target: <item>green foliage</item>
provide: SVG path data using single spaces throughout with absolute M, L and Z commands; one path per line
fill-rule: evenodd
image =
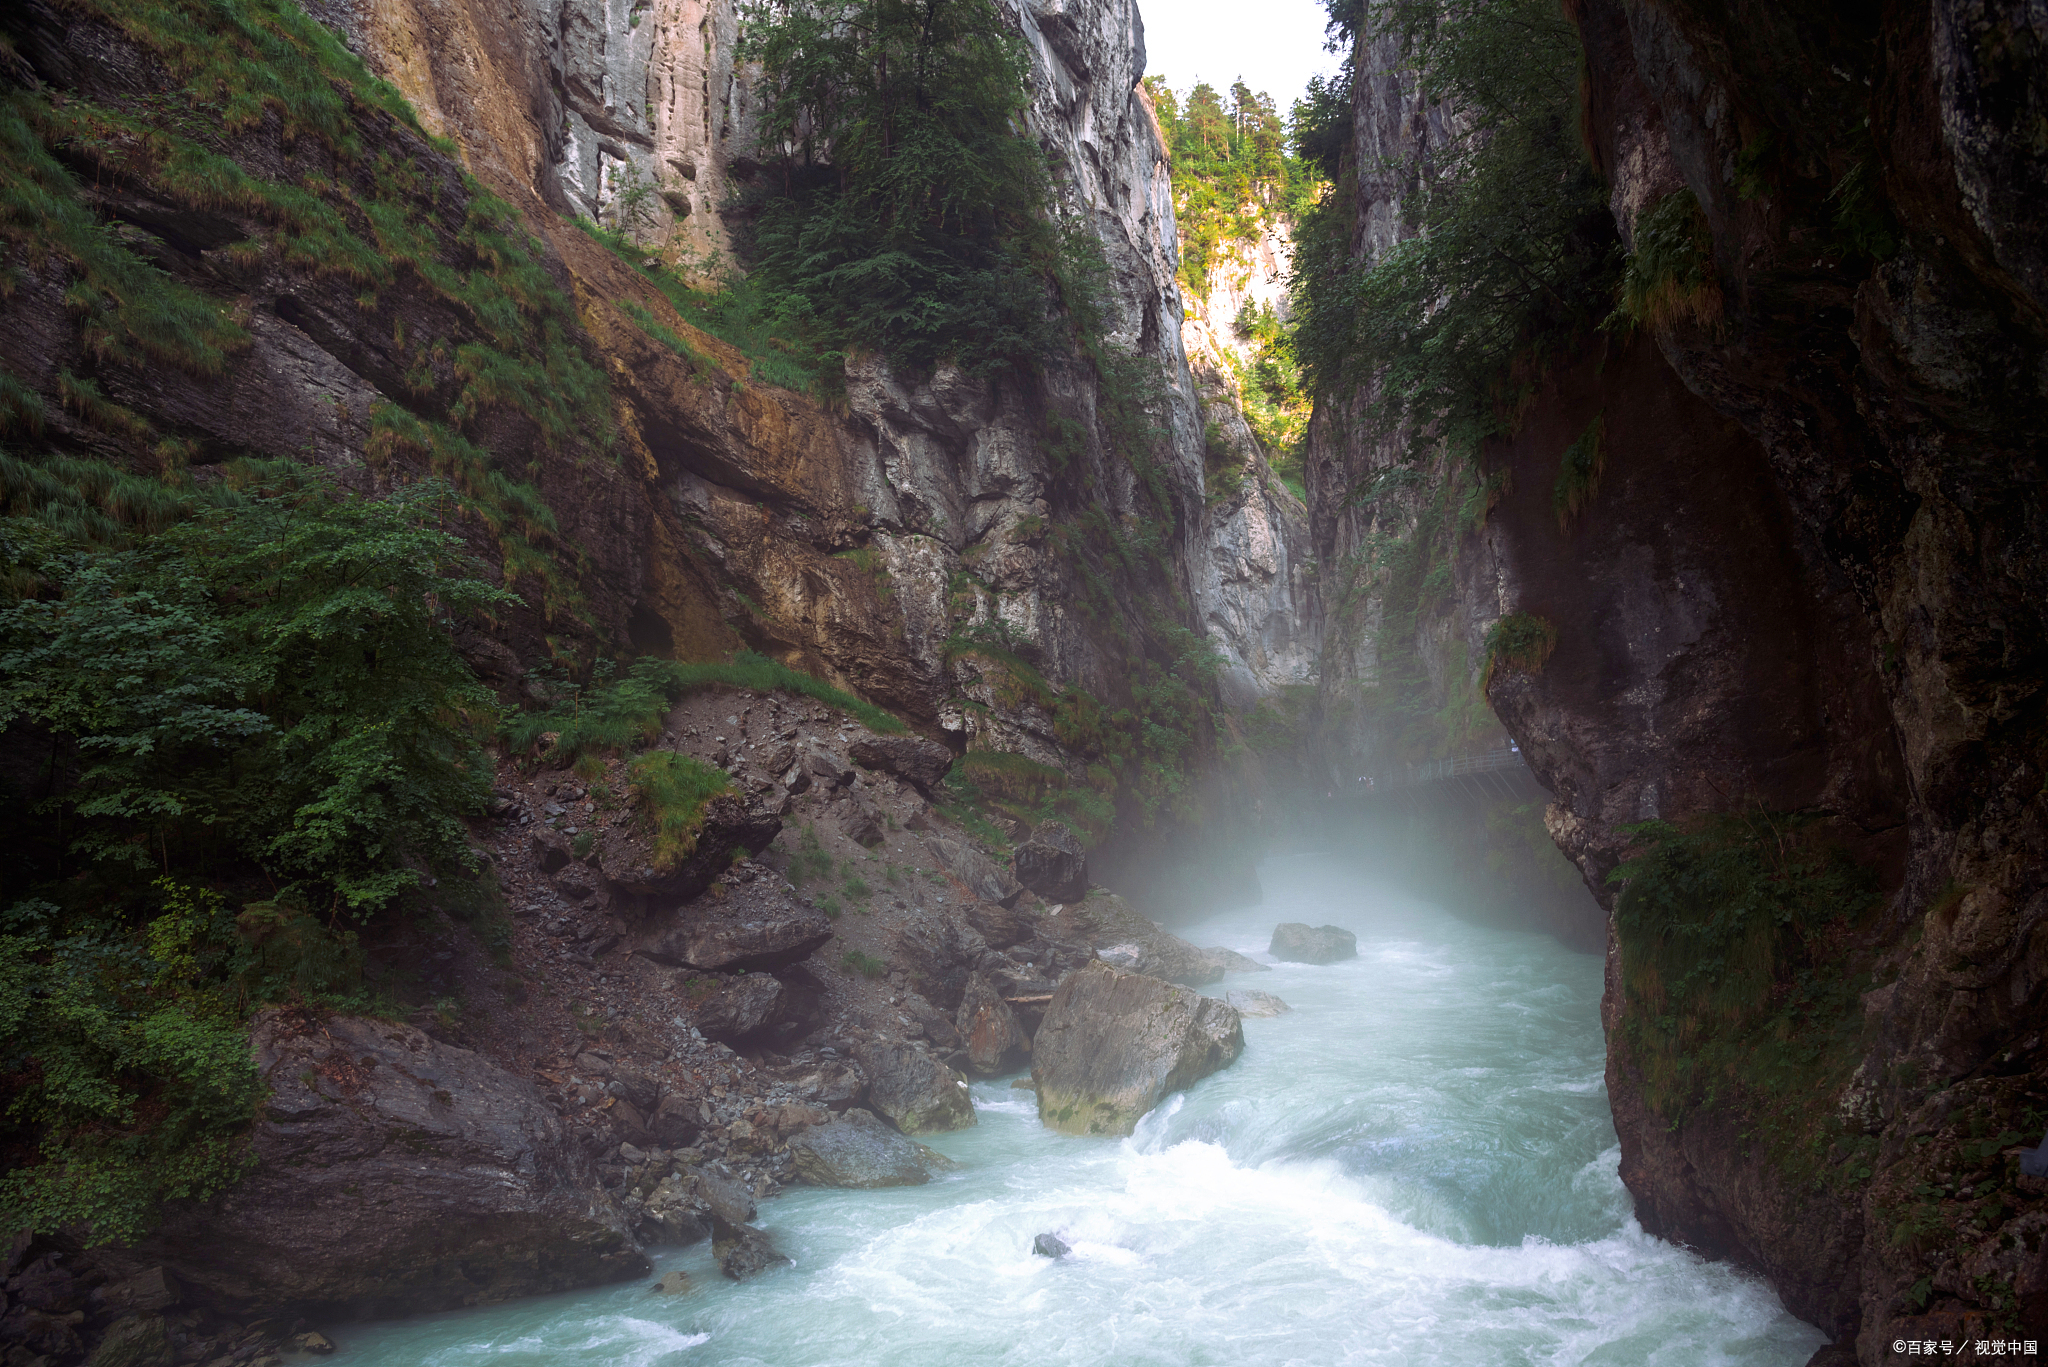
M 796 851 L 791 857 L 786 872 L 792 884 L 800 889 L 807 883 L 831 878 L 835 862 L 824 848 L 814 823 L 807 823 L 798 841 Z
M 627 783 L 631 795 L 653 831 L 652 865 L 659 871 L 670 871 L 694 854 L 705 805 L 713 798 L 733 791 L 727 774 L 690 756 L 667 751 L 651 751 L 635 757 L 627 768 Z
M 663 717 L 678 700 L 689 693 L 712 688 L 766 692 L 781 691 L 805 696 L 847 712 L 874 732 L 903 733 L 904 724 L 886 712 L 822 681 L 751 651 L 742 651 L 726 662 L 684 663 L 653 658 L 637 660 L 622 680 L 592 688 L 560 679 L 534 680 L 554 704 L 543 712 L 519 714 L 506 720 L 501 732 L 515 750 L 528 751 L 553 736 L 539 758 L 544 763 L 565 764 L 587 755 L 616 754 L 659 737 Z
M 1298 211 L 1315 193 L 1315 168 L 1289 154 L 1289 134 L 1269 94 L 1252 92 L 1241 80 L 1233 84 L 1226 98 L 1205 82 L 1196 85 L 1184 95 L 1176 95 L 1162 75 L 1144 79 L 1165 136 L 1172 165 L 1175 218 L 1180 247 L 1179 278 L 1194 295 L 1205 297 L 1212 291 L 1212 274 L 1232 246 L 1252 244 L 1284 218 Z
M 1377 382 L 1370 420 L 1379 433 L 1407 432 L 1416 443 L 1445 439 L 1464 451 L 1505 427 L 1531 365 L 1604 314 L 1619 256 L 1602 184 L 1581 149 L 1578 130 L 1579 45 L 1575 26 L 1548 0 L 1379 0 L 1358 16 L 1374 30 L 1397 35 L 1428 99 L 1449 101 L 1458 112 L 1457 131 L 1402 205 L 1415 234 L 1373 262 L 1352 259 L 1349 196 L 1326 195 L 1301 225 L 1294 277 L 1297 353 L 1313 389 Z
M 750 274 L 828 336 L 878 351 L 914 371 L 951 357 L 975 375 L 1028 366 L 1055 345 L 1043 275 L 1053 245 L 1041 217 L 1049 198 L 1048 178 L 1038 146 L 1019 128 L 1028 97 L 1029 58 L 1024 46 L 990 0 L 753 0 L 743 7 L 742 54 L 765 71 L 762 145 L 789 149 L 747 208 L 752 220 L 741 233 Z
M 1718 322 L 1722 314 L 1722 295 L 1712 256 L 1712 235 L 1704 214 L 1691 190 L 1680 188 L 1663 197 L 1640 216 L 1635 227 L 1635 250 L 1629 255 L 1619 288 L 1614 319 L 1660 328 L 1684 321 L 1706 326 Z
M 1540 672 L 1557 644 L 1557 630 L 1546 618 L 1516 611 L 1503 616 L 1490 626 L 1484 639 L 1485 663 L 1481 686 L 1482 691 L 1488 686 L 1496 670 L 1503 667 L 1531 674 Z
M 856 973 L 870 980 L 875 980 L 885 976 L 888 970 L 887 964 L 882 960 L 857 950 L 849 950 L 841 958 L 841 968 L 850 973 Z
M 1561 531 L 1568 531 L 1573 521 L 1597 494 L 1606 459 L 1604 416 L 1597 416 L 1564 452 L 1553 490 L 1553 508 Z
M 1242 414 L 1268 455 L 1274 474 L 1299 498 L 1306 500 L 1304 449 L 1313 403 L 1303 386 L 1303 375 L 1290 347 L 1291 333 L 1270 307 L 1246 301 L 1233 325 L 1239 337 L 1253 346 L 1252 360 L 1242 363 L 1234 352 L 1227 354 L 1239 384 Z
M 1634 1055 L 1651 1106 L 1672 1120 L 1724 1093 L 1748 1096 L 1775 1119 L 1782 1148 L 1807 1138 L 1815 1118 L 1798 1119 L 1816 1093 L 1837 1087 L 1854 1062 L 1860 1018 L 1854 981 L 1830 961 L 1843 927 L 1853 923 L 1876 902 L 1872 877 L 1825 843 L 1815 817 L 1757 810 L 1707 819 L 1686 830 L 1658 820 L 1622 828 L 1632 842 L 1629 856 L 1608 877 L 1621 889 L 1614 916 Z
M 490 771 L 467 722 L 492 711 L 491 700 L 453 650 L 451 619 L 504 604 L 510 595 L 479 581 L 459 539 L 438 528 L 451 496 L 441 484 L 411 485 L 380 501 L 343 495 L 326 475 L 299 469 L 174 525 L 131 549 L 98 552 L 55 549 L 5 527 L 11 560 L 51 588 L 0 611 L 0 724 L 34 723 L 72 747 L 77 760 L 49 774 L 56 793 L 38 810 L 62 824 L 65 857 L 141 866 L 249 861 L 283 886 L 282 896 L 367 914 L 419 883 L 418 867 L 468 863 L 463 813 L 481 808 Z
M 204 1199 L 238 1179 L 248 1164 L 237 1138 L 253 1113 L 260 1089 L 227 978 L 246 956 L 219 897 L 162 879 L 145 914 L 132 923 L 118 916 L 71 914 L 44 900 L 22 901 L 0 913 L 0 1065 L 10 1077 L 11 1097 L 2 1122 L 16 1161 L 0 1183 L 0 1217 L 11 1227 L 47 1232 L 86 1225 L 96 1240 L 130 1241 L 147 1230 L 165 1199 Z

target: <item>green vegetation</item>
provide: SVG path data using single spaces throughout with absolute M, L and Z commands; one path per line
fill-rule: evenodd
M 1553 491 L 1553 508 L 1561 531 L 1569 531 L 1572 523 L 1597 494 L 1606 461 L 1604 416 L 1597 416 L 1564 453 Z
M 1663 328 L 1682 321 L 1708 326 L 1721 320 L 1722 296 L 1712 257 L 1712 236 L 1705 216 L 1691 190 L 1682 188 L 1669 193 L 1641 215 L 1635 227 L 1635 251 L 1630 255 L 1620 284 L 1614 319 Z
M 1812 1166 L 1839 1139 L 1831 1112 L 1813 1107 L 1813 1097 L 1838 1093 L 1856 1064 L 1862 1021 L 1858 995 L 1865 982 L 1841 966 L 1845 936 L 1878 901 L 1872 876 L 1825 843 L 1822 824 L 1812 816 L 1754 810 L 1707 819 L 1686 830 L 1657 820 L 1622 829 L 1633 841 L 1629 856 L 1609 877 L 1621 890 L 1615 913 L 1630 1051 L 1651 1107 L 1674 1123 L 1698 1106 L 1737 1105 L 1778 1160 Z
M 1503 616 L 1490 626 L 1484 641 L 1485 663 L 1481 686 L 1482 691 L 1486 688 L 1497 670 L 1504 667 L 1531 674 L 1540 672 L 1557 645 L 1557 629 L 1546 618 L 1516 611 Z
M 870 980 L 878 979 L 886 975 L 888 968 L 886 963 L 882 960 L 857 950 L 849 950 L 841 958 L 841 968 L 850 973 L 856 973 Z
M 653 658 L 637 660 L 623 678 L 609 684 L 582 685 L 553 672 L 537 672 L 533 683 L 552 704 L 546 711 L 520 714 L 507 720 L 501 732 L 516 751 L 534 752 L 539 763 L 561 764 L 620 753 L 658 738 L 665 714 L 686 694 L 713 688 L 764 692 L 783 691 L 808 697 L 845 711 L 876 732 L 899 733 L 906 728 L 894 716 L 808 675 L 752 651 L 740 651 L 730 661 L 685 663 Z
M 1289 152 L 1288 132 L 1269 94 L 1252 92 L 1241 80 L 1232 84 L 1227 101 L 1212 86 L 1202 82 L 1178 96 L 1162 75 L 1144 79 L 1171 156 L 1175 217 L 1180 243 L 1179 279 L 1194 295 L 1208 297 L 1213 285 L 1211 275 L 1232 246 L 1254 243 L 1277 223 L 1307 207 L 1318 189 L 1315 167 Z
M 1267 454 L 1273 472 L 1297 497 L 1306 501 L 1304 450 L 1313 404 L 1291 346 L 1291 330 L 1284 326 L 1270 307 L 1246 303 L 1233 324 L 1237 335 L 1254 349 L 1248 364 L 1231 352 L 1230 359 L 1239 387 L 1243 416 Z
M 739 234 L 748 271 L 784 312 L 839 349 L 868 348 L 915 372 L 950 357 L 974 374 L 1029 369 L 1059 344 L 1046 303 L 1045 280 L 1057 246 L 1042 216 L 1051 196 L 1043 157 L 1019 124 L 1029 97 L 1029 55 L 990 0 L 754 0 L 742 7 L 742 56 L 764 68 L 762 144 L 789 149 L 743 204 L 749 220 Z
M 834 861 L 824 848 L 814 823 L 807 823 L 798 839 L 796 851 L 790 857 L 786 873 L 793 886 L 801 890 L 808 882 L 830 879 L 834 870 Z
M 690 756 L 666 751 L 651 751 L 635 757 L 627 767 L 628 792 L 653 831 L 652 866 L 659 871 L 671 871 L 694 854 L 705 805 L 713 798 L 733 791 L 727 774 Z
M 1420 179 L 1401 207 L 1413 234 L 1376 261 L 1353 261 L 1350 178 L 1371 168 L 1343 167 L 1344 185 L 1305 214 L 1298 237 L 1295 278 L 1296 352 L 1316 391 L 1377 382 L 1369 417 L 1378 432 L 1407 432 L 1419 450 L 1441 439 L 1463 453 L 1508 424 L 1517 398 L 1544 357 L 1606 314 L 1620 258 L 1602 184 L 1581 147 L 1578 128 L 1580 52 L 1575 26 L 1548 0 L 1379 0 L 1332 6 L 1333 26 L 1344 43 L 1362 28 L 1397 36 L 1427 99 L 1448 101 L 1461 113 L 1456 136 L 1433 154 L 1432 172 Z M 1328 132 L 1340 121 L 1328 110 L 1304 110 L 1302 140 L 1328 155 Z

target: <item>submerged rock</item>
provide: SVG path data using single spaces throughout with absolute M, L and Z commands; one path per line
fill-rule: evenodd
M 1030 839 L 1016 847 L 1013 860 L 1016 878 L 1026 888 L 1048 900 L 1062 902 L 1084 898 L 1088 888 L 1087 860 L 1080 842 L 1066 826 L 1058 822 L 1043 822 L 1033 831 Z
M 1035 1255 L 1056 1259 L 1063 1257 L 1071 1252 L 1071 1247 L 1051 1233 L 1040 1233 L 1034 1240 L 1032 1251 Z
M 1128 1135 L 1142 1116 L 1170 1094 L 1235 1061 L 1244 1048 L 1240 1014 L 1228 1004 L 1152 977 L 1120 971 L 1098 960 L 1066 976 L 1055 993 L 1034 1043 L 1033 1077 L 1038 1085 L 1039 1115 L 1043 1124 L 1068 1134 Z
M 1273 1017 L 1288 1013 L 1293 1009 L 1282 999 L 1272 994 L 1261 991 L 1248 989 L 1238 989 L 1225 993 L 1225 1002 L 1246 1017 Z
M 1319 965 L 1357 957 L 1356 938 L 1353 933 L 1335 926 L 1310 927 L 1301 923 L 1285 923 L 1276 927 L 1268 950 L 1278 960 Z
M 650 1288 L 652 1292 L 669 1295 L 685 1294 L 693 1290 L 693 1286 L 686 1272 L 679 1269 L 668 1272 Z
M 958 1167 L 952 1160 L 892 1129 L 866 1110 L 853 1108 L 843 1118 L 809 1128 L 788 1142 L 798 1177 L 814 1186 L 869 1189 L 926 1184 L 934 1173 Z
M 976 1119 L 966 1083 L 924 1049 L 904 1041 L 882 1041 L 860 1045 L 855 1059 L 869 1078 L 868 1099 L 871 1106 L 904 1134 L 942 1132 L 974 1126 Z
M 777 1250 L 767 1232 L 749 1225 L 734 1223 L 714 1214 L 713 1223 L 713 1253 L 722 1273 L 734 1281 L 745 1280 L 778 1265 L 789 1264 L 791 1260 Z

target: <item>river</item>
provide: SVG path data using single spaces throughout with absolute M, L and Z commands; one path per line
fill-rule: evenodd
M 761 1221 L 796 1264 L 739 1286 L 718 1275 L 706 1245 L 662 1254 L 656 1272 L 684 1268 L 699 1288 L 683 1298 L 649 1294 L 648 1282 L 332 1331 L 347 1367 L 699 1367 L 958 1367 L 965 1363 L 1183 1367 L 1318 1364 L 1797 1367 L 1825 1340 L 1756 1279 L 1646 1236 L 1631 1217 L 1602 1079 L 1599 959 L 1566 951 L 1545 935 L 1479 926 L 1370 882 L 1329 857 L 1291 854 L 1263 864 L 1264 904 L 1175 929 L 1197 944 L 1220 944 L 1260 958 L 1276 922 L 1336 923 L 1359 935 L 1357 960 L 1232 976 L 1221 987 L 1258 987 L 1290 1002 L 1290 1015 L 1246 1021 L 1243 1058 L 1152 1113 L 1128 1141 L 1060 1137 L 1038 1126 L 1031 1095 L 1000 1080 L 976 1085 L 977 1127 L 928 1141 L 965 1166 L 929 1186 L 868 1193 L 797 1189 L 764 1205 Z M 1057 1263 L 1029 1252 L 1034 1235 L 1056 1231 L 1075 1251 Z

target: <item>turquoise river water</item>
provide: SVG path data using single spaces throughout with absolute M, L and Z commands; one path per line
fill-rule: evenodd
M 1221 944 L 1260 958 L 1276 922 L 1336 923 L 1358 934 L 1359 958 L 1327 967 L 1289 965 L 1225 980 L 1281 995 L 1292 1014 L 1246 1021 L 1243 1058 L 1154 1111 L 1128 1141 L 1070 1138 L 1040 1128 L 1031 1096 L 1002 1080 L 976 1085 L 977 1127 L 929 1140 L 965 1167 L 929 1186 L 868 1193 L 797 1189 L 764 1205 L 761 1220 L 795 1265 L 737 1286 L 718 1275 L 707 1246 L 666 1252 L 656 1269 L 685 1268 L 699 1288 L 683 1298 L 650 1295 L 647 1281 L 475 1310 L 332 1330 L 346 1367 L 957 1367 L 961 1364 L 1139 1367 L 1374 1364 L 1798 1367 L 1824 1341 L 1758 1280 L 1646 1236 L 1631 1217 L 1603 1083 L 1599 959 L 1566 951 L 1545 935 L 1486 928 L 1369 883 L 1332 859 L 1300 854 L 1266 861 L 1263 904 L 1178 930 L 1197 944 Z M 1029 1253 L 1037 1232 L 1056 1231 L 1075 1251 L 1057 1263 Z

